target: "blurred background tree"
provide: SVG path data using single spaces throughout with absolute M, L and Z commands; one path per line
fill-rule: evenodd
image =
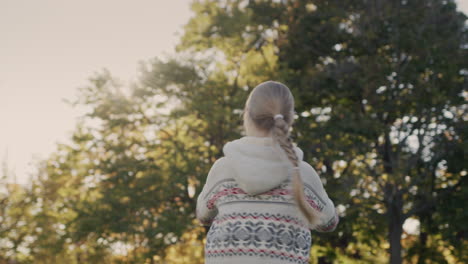
M 421 237 L 413 244 L 406 244 L 404 252 L 411 249 L 412 253 L 406 255 L 408 261 L 417 255 L 418 263 L 423 263 L 429 258 L 437 263 L 444 262 L 443 251 L 435 250 L 440 241 L 437 237 L 447 228 L 451 229 L 451 238 L 466 235 L 466 228 L 438 217 L 443 201 L 455 191 L 461 192 L 466 183 L 466 160 L 462 157 L 466 146 L 466 133 L 461 124 L 466 120 L 466 82 L 467 50 L 465 16 L 456 11 L 456 5 L 449 1 L 353 1 L 345 4 L 341 1 L 288 1 L 289 12 L 284 23 L 288 30 L 280 47 L 280 59 L 286 82 L 296 89 L 296 94 L 300 94 L 297 110 L 299 114 L 297 136 L 302 145 L 312 146 L 306 154 L 316 158 L 316 164 L 323 169 L 331 188 L 336 188 L 336 201 L 348 208 L 346 216 L 354 219 L 348 231 L 360 230 L 372 245 L 376 240 L 375 234 L 384 231 L 386 242 L 380 245 L 389 245 L 390 263 L 401 263 L 403 225 L 406 219 L 417 218 L 421 224 Z M 451 213 L 466 220 L 462 207 L 455 207 Z M 464 256 L 457 249 L 450 252 L 460 259 Z M 429 225 L 438 226 L 430 232 L 425 232 Z M 451 160 L 451 172 L 447 171 L 447 160 Z M 302 135 L 318 135 L 310 138 Z M 383 222 L 388 227 L 381 229 Z M 450 225 L 458 226 L 456 231 Z M 346 241 L 341 247 L 347 247 Z
M 311 263 L 460 263 L 468 261 L 464 253 L 467 248 L 466 176 L 467 56 L 468 51 L 466 17 L 457 11 L 454 1 L 431 0 L 409 1 L 342 1 L 205 0 L 192 2 L 193 16 L 186 25 L 175 55 L 166 59 L 153 58 L 141 64 L 139 80 L 127 87 L 120 83 L 107 70 L 92 76 L 72 105 L 89 109 L 77 126 L 70 145 L 60 144 L 54 154 L 38 164 L 38 172 L 31 188 L 8 186 L 0 195 L 0 263 L 184 263 L 203 263 L 203 231 L 194 220 L 195 202 L 213 162 L 222 155 L 222 145 L 243 135 L 241 115 L 247 95 L 257 84 L 270 79 L 282 81 L 292 89 L 296 102 L 296 117 L 292 137 L 304 151 L 305 159 L 321 174 L 328 192 L 340 211 L 341 221 L 335 233 L 315 234 Z M 411 222 L 420 224 L 409 233 L 402 227 Z

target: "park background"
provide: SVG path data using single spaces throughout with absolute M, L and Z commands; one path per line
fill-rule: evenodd
M 466 16 L 468 1 L 414 0 L 302 1 L 245 0 L 201 1 L 20 1 L 0 0 L 0 158 L 0 263 L 203 263 L 203 230 L 194 219 L 195 201 L 213 162 L 222 155 L 222 145 L 243 135 L 240 115 L 247 95 L 259 82 L 278 79 L 288 85 L 295 96 L 297 112 L 292 137 L 304 151 L 305 158 L 319 173 L 330 196 L 340 213 L 340 223 L 335 233 L 314 234 L 311 263 L 466 263 L 468 213 L 465 209 L 467 195 L 466 158 L 468 47 Z

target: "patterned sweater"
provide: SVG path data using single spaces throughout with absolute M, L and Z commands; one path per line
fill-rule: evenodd
M 292 166 L 286 155 L 271 137 L 260 137 L 246 136 L 227 143 L 223 148 L 224 156 L 217 160 L 211 168 L 202 191 L 198 197 L 196 215 L 203 225 L 210 226 L 205 245 L 205 263 L 228 264 L 228 263 L 257 264 L 267 263 L 272 264 L 298 263 L 303 264 L 309 263 L 310 251 L 312 240 L 310 229 L 320 232 L 329 232 L 335 230 L 339 220 L 333 203 L 329 198 L 318 175 L 312 166 L 303 160 L 303 151 L 296 146 L 294 147 L 300 161 L 299 169 L 304 183 L 304 190 L 307 202 L 320 214 L 321 223 L 317 226 L 311 226 L 300 212 L 295 204 L 292 194 L 290 177 L 292 170 Z

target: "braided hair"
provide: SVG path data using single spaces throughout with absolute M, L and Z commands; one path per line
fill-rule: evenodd
M 303 183 L 299 169 L 299 159 L 294 149 L 293 143 L 289 134 L 289 130 L 293 123 L 294 111 L 294 98 L 288 87 L 281 83 L 272 81 L 267 81 L 256 86 L 250 94 L 247 100 L 244 111 L 244 124 L 246 131 L 255 130 L 270 134 L 279 145 L 286 155 L 293 166 L 292 180 L 293 190 L 293 197 L 299 209 L 313 227 L 319 223 L 319 213 L 312 208 L 306 201 L 303 187 Z

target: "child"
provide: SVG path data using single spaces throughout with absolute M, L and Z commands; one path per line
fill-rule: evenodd
M 214 163 L 208 174 L 207 179 L 202 191 L 198 197 L 196 215 L 203 225 L 211 226 L 207 234 L 205 249 L 205 263 L 228 264 L 226 263 L 259 264 L 309 263 L 310 248 L 312 240 L 310 229 L 325 233 L 335 230 L 339 220 L 333 203 L 329 198 L 318 175 L 312 166 L 303 160 L 303 152 L 289 139 L 289 130 L 293 122 L 294 114 L 294 98 L 288 87 L 279 82 L 267 81 L 255 87 L 247 99 L 243 116 L 246 136 L 225 144 L 223 148 L 224 155 Z

